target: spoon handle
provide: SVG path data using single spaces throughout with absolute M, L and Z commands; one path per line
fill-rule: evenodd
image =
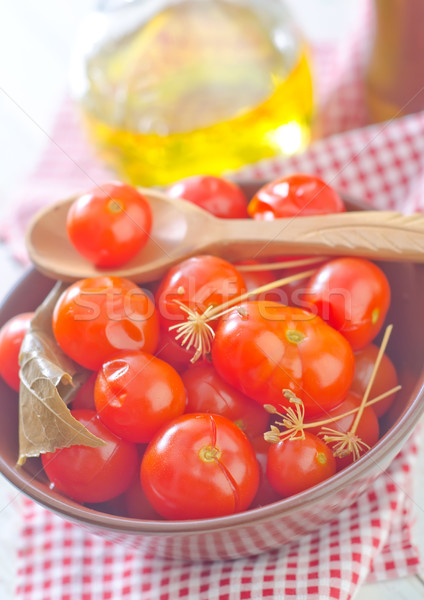
M 271 221 L 227 220 L 220 236 L 225 238 L 227 250 L 238 255 L 264 257 L 281 253 L 323 254 L 332 255 L 355 255 L 377 260 L 382 260 L 424 262 L 424 215 L 420 214 L 405 215 L 391 211 L 359 211 L 317 216 L 295 217 Z

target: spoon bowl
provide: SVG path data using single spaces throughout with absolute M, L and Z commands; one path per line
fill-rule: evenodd
M 74 197 L 50 205 L 35 215 L 27 230 L 26 245 L 30 258 L 39 271 L 52 278 L 70 281 L 106 274 L 126 277 L 140 283 L 158 279 L 171 267 L 178 262 L 196 254 L 210 253 L 233 261 L 250 258 L 264 258 L 281 254 L 354 255 L 380 260 L 424 262 L 424 215 L 405 215 L 390 211 L 359 211 L 318 216 L 296 217 L 271 221 L 259 221 L 247 219 L 218 219 L 187 200 L 171 198 L 160 191 L 140 188 L 152 208 L 153 226 L 149 241 L 139 254 L 120 268 L 114 269 L 98 269 L 78 253 L 69 240 L 66 230 L 66 217 Z

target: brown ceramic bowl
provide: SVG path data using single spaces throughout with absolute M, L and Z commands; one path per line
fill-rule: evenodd
M 384 263 L 382 267 L 390 280 L 393 297 L 387 323 L 394 323 L 394 329 L 388 351 L 397 367 L 403 389 L 397 396 L 395 405 L 383 424 L 384 434 L 377 444 L 355 463 L 326 481 L 302 493 L 269 505 L 226 517 L 203 520 L 179 521 L 146 521 L 116 516 L 82 506 L 50 489 L 38 459 L 29 459 L 24 467 L 16 467 L 18 452 L 18 403 L 16 394 L 0 381 L 0 469 L 4 476 L 21 491 L 43 506 L 68 520 L 83 526 L 109 540 L 163 556 L 196 560 L 209 560 L 235 558 L 259 553 L 282 545 L 319 527 L 333 518 L 335 513 L 352 504 L 373 480 L 386 468 L 408 438 L 424 410 L 424 371 L 423 367 L 424 345 L 424 320 L 421 314 L 421 306 L 424 295 L 424 267 L 412 264 Z M 54 282 L 32 270 L 25 275 L 8 297 L 0 309 L 0 326 L 14 314 L 35 309 L 45 296 Z M 358 205 L 351 205 L 351 209 L 358 209 Z

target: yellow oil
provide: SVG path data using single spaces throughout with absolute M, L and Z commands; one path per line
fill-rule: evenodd
M 313 101 L 311 78 L 307 54 L 301 46 L 282 40 L 278 45 L 278 34 L 272 33 L 272 19 L 261 18 L 245 5 L 222 1 L 201 2 L 194 0 L 171 5 L 155 16 L 147 23 L 119 39 L 105 44 L 87 58 L 85 68 L 86 90 L 80 101 L 87 129 L 101 156 L 122 178 L 139 185 L 165 184 L 191 174 L 219 174 L 265 158 L 283 154 L 289 155 L 303 148 L 309 140 Z

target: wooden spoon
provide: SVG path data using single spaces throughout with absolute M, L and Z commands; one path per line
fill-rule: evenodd
M 213 254 L 233 261 L 249 258 L 263 258 L 275 255 L 301 254 L 332 255 L 354 255 L 380 260 L 424 262 L 424 214 L 405 215 L 389 211 L 358 211 L 320 216 L 299 217 L 269 221 L 259 221 L 244 219 L 218 219 L 195 205 L 184 200 L 173 199 L 154 189 L 139 189 L 149 200 L 153 213 L 153 227 L 150 240 L 140 253 L 128 263 L 117 269 L 97 269 L 77 252 L 68 240 L 65 225 L 68 210 L 75 197 L 48 206 L 34 217 L 27 231 L 26 242 L 28 253 L 35 266 L 43 273 L 56 279 L 71 281 L 106 273 L 126 277 L 138 282 L 152 281 L 162 276 L 171 266 L 188 257 L 198 254 Z

